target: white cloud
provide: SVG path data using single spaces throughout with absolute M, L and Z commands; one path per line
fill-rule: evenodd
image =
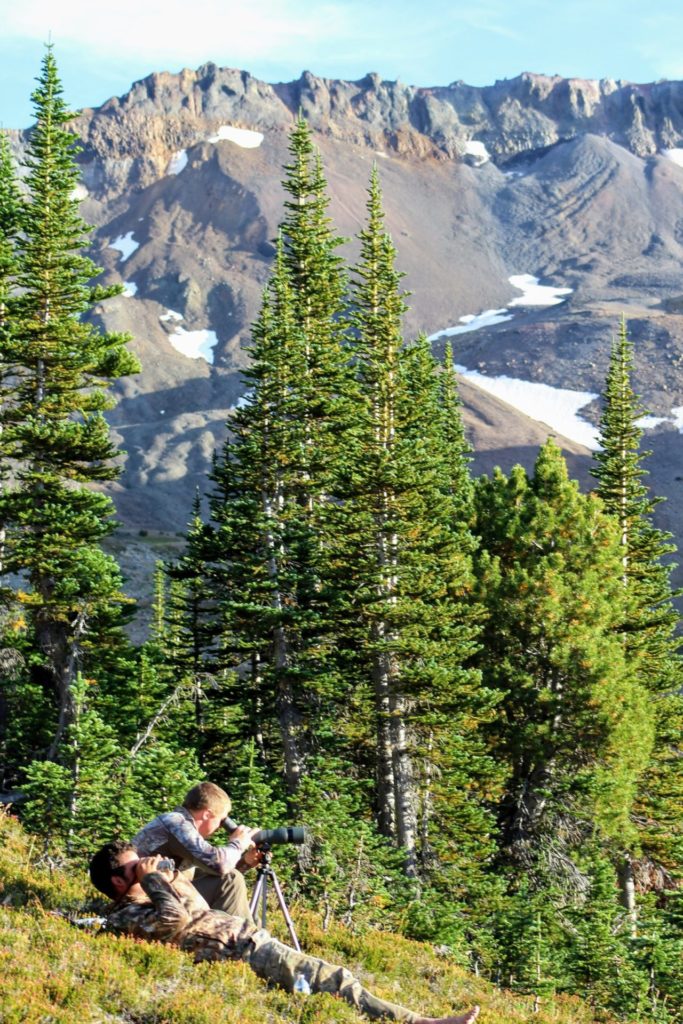
M 120 50 L 128 59 L 139 54 L 156 65 L 159 61 L 193 65 L 214 58 L 219 40 L 229 40 L 229 50 L 234 56 L 233 63 L 239 66 L 297 45 L 310 46 L 322 37 L 334 38 L 335 33 L 346 36 L 358 29 L 353 10 L 343 3 L 330 3 L 311 8 L 301 0 L 262 0 L 257 5 L 249 0 L 200 0 L 190 11 L 185 0 L 140 3 L 136 0 L 118 0 L 115 15 L 104 19 L 94 18 L 91 0 L 65 0 L 57 5 L 51 0 L 28 0 L 2 4 L 4 38 L 18 37 L 44 41 L 48 30 L 57 47 L 75 45 L 110 53 Z

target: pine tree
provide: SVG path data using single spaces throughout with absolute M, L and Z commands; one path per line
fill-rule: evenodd
M 369 187 L 367 225 L 360 234 L 361 252 L 353 286 L 353 355 L 360 386 L 358 443 L 354 446 L 342 529 L 338 531 L 340 573 L 348 590 L 361 664 L 373 686 L 378 820 L 382 831 L 405 849 L 407 875 L 427 877 L 436 859 L 443 868 L 451 829 L 458 820 L 462 845 L 454 860 L 472 867 L 477 857 L 467 837 L 486 830 L 475 801 L 467 800 L 479 754 L 473 739 L 469 767 L 464 754 L 469 732 L 487 701 L 483 690 L 475 697 L 479 677 L 465 666 L 475 650 L 476 630 L 466 598 L 471 586 L 472 539 L 458 518 L 453 494 L 454 474 L 445 453 L 441 379 L 425 338 L 404 348 L 401 322 L 405 307 L 393 245 L 385 230 L 378 175 L 374 169 Z M 444 779 L 462 784 L 455 800 Z
M 595 498 L 581 496 L 575 483 L 570 482 L 560 450 L 550 440 L 540 451 L 532 480 L 517 466 L 507 479 L 500 471 L 478 482 L 476 490 L 477 528 L 484 549 L 479 561 L 480 592 L 489 614 L 480 661 L 485 683 L 500 693 L 500 712 L 489 728 L 490 741 L 508 773 L 499 813 L 505 857 L 523 871 L 563 875 L 568 894 L 583 884 L 573 865 L 570 852 L 582 837 L 596 829 L 603 839 L 631 833 L 629 821 L 637 778 L 650 755 L 653 725 L 646 695 L 627 660 L 614 628 L 624 616 L 625 597 L 621 583 L 621 554 L 616 529 Z
M 350 396 L 352 377 L 342 344 L 344 280 L 336 250 L 340 240 L 331 232 L 324 176 L 305 121 L 299 117 L 292 134 L 284 187 L 289 194 L 273 274 L 253 335 L 252 362 L 245 376 L 251 389 L 247 403 L 230 422 L 233 435 L 215 466 L 211 508 L 219 554 L 211 570 L 221 605 L 220 644 L 233 668 L 245 657 L 251 666 L 239 685 L 250 693 L 244 717 L 260 749 L 267 717 L 274 709 L 287 789 L 292 795 L 298 789 L 314 734 L 312 720 L 320 718 L 334 688 L 326 661 L 330 645 L 326 568 L 330 510 L 337 499 L 339 467 L 353 423 Z
M 618 336 L 613 343 L 609 370 L 604 390 L 599 449 L 595 454 L 593 474 L 598 482 L 597 491 L 608 513 L 617 521 L 620 536 L 621 580 L 628 601 L 625 615 L 617 625 L 627 659 L 648 692 L 655 716 L 655 739 L 653 755 L 643 775 L 633 815 L 638 827 L 638 842 L 645 856 L 669 872 L 679 873 L 683 849 L 683 769 L 680 756 L 680 736 L 683 725 L 682 669 L 676 630 L 678 620 L 670 578 L 673 566 L 667 558 L 674 549 L 669 535 L 655 527 L 651 516 L 660 500 L 652 495 L 643 478 L 648 474 L 644 464 L 651 452 L 641 451 L 642 431 L 638 421 L 645 411 L 632 386 L 633 366 L 633 346 L 628 337 L 626 322 L 622 319 Z M 633 865 L 634 850 L 625 849 L 622 870 L 624 901 L 635 925 L 635 898 L 633 872 L 644 865 Z
M 84 485 L 115 479 L 118 469 L 103 412 L 113 403 L 106 391 L 110 381 L 139 368 L 126 349 L 127 336 L 102 334 L 81 317 L 96 302 L 120 290 L 89 286 L 98 269 L 81 253 L 89 230 L 80 217 L 74 191 L 78 177 L 73 136 L 65 129 L 71 117 L 62 99 L 62 91 L 52 50 L 48 47 L 33 98 L 36 116 L 28 147 L 27 202 L 21 207 L 19 236 L 16 245 L 16 291 L 11 303 L 11 326 L 4 340 L 4 358 L 16 377 L 11 403 L 3 411 L 5 442 L 17 467 L 16 484 L 4 497 L 3 512 L 8 531 L 7 570 L 23 573 L 29 588 L 23 597 L 29 632 L 27 643 L 33 662 L 33 672 L 54 692 L 58 714 L 49 754 L 53 757 L 75 712 L 71 689 L 95 637 L 115 639 L 121 597 L 119 572 L 98 545 L 113 528 L 111 500 Z

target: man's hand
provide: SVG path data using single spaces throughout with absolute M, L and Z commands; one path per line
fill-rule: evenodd
M 153 872 L 158 872 L 166 879 L 170 881 L 174 878 L 174 872 L 167 870 L 159 871 L 158 865 L 161 860 L 168 859 L 160 855 L 141 858 L 136 865 L 136 876 L 139 883 L 144 876 Z
M 238 842 L 240 849 L 243 853 L 253 847 L 252 838 L 260 829 L 258 828 L 253 828 L 243 825 L 239 825 L 230 835 L 230 842 Z
M 244 871 L 248 870 L 263 862 L 264 853 L 255 846 L 251 846 L 242 856 L 237 866 L 239 870 Z

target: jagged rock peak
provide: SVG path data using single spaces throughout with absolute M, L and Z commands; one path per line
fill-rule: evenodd
M 642 85 L 622 81 L 570 79 L 527 72 L 480 88 L 458 81 L 446 86 L 418 87 L 385 80 L 372 71 L 356 82 L 322 78 L 305 69 L 297 80 L 269 85 L 245 71 L 207 63 L 195 70 L 154 73 L 133 84 L 129 92 L 81 115 L 77 129 L 86 146 L 86 160 L 109 162 L 108 181 L 118 168 L 128 187 L 144 187 L 164 174 L 173 153 L 200 143 L 224 124 L 261 131 L 286 131 L 300 109 L 316 131 L 349 142 L 422 158 L 461 159 L 471 141 L 483 144 L 495 163 L 501 164 L 584 134 L 604 135 L 641 157 L 680 145 L 683 138 L 683 83 L 666 81 Z

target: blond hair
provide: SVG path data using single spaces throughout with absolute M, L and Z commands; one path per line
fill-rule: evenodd
M 207 809 L 216 814 L 231 811 L 231 801 L 229 796 L 222 788 L 211 782 L 204 781 L 194 786 L 186 795 L 183 801 L 183 807 L 189 811 L 199 811 Z

